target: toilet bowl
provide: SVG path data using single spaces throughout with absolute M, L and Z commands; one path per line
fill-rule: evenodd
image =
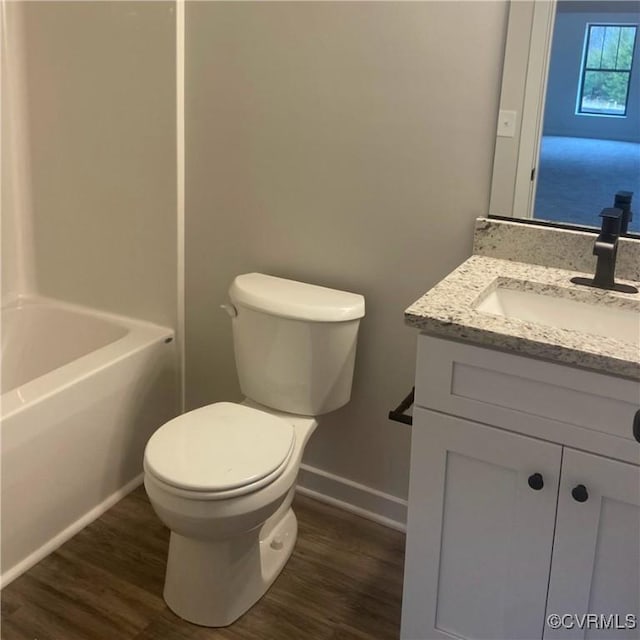
M 182 415 L 162 427 L 164 431 L 145 452 L 145 488 L 154 509 L 161 520 L 171 531 L 164 596 L 169 607 L 180 617 L 199 625 L 216 627 L 230 624 L 255 603 L 271 585 L 290 556 L 297 536 L 297 522 L 291 507 L 295 483 L 305 445 L 317 424 L 316 419 L 228 403 L 217 403 Z M 207 472 L 214 468 L 198 465 L 185 475 L 178 465 L 167 464 L 170 452 L 166 446 L 171 440 L 176 448 L 198 425 L 211 427 L 199 443 L 197 437 L 190 439 L 190 445 L 214 444 L 217 429 L 221 438 L 225 438 L 225 429 L 234 419 L 245 420 L 247 424 L 266 431 L 264 422 L 283 425 L 280 444 L 284 444 L 287 428 L 291 434 L 291 447 L 283 464 L 279 464 L 274 472 L 271 467 L 279 454 L 270 460 L 263 452 L 249 464 L 232 448 L 242 442 L 240 437 L 225 451 L 218 450 L 219 458 L 227 457 L 228 466 L 245 464 L 245 478 L 252 480 L 252 474 L 268 477 L 221 489 L 224 474 L 213 473 L 207 484 Z M 184 460 L 191 459 L 193 464 L 202 463 L 187 451 Z M 250 428 L 247 437 L 256 433 Z M 250 438 L 245 445 L 252 447 Z M 199 488 L 193 489 L 195 479 Z
M 150 438 L 144 454 L 144 485 L 155 513 L 171 531 L 163 599 L 177 615 L 193 623 L 212 627 L 229 626 L 263 595 L 281 571 L 292 552 L 297 536 L 297 522 L 291 506 L 304 447 L 318 423 L 315 417 L 344 405 L 350 399 L 358 324 L 364 313 L 364 299 L 358 295 L 259 274 L 246 274 L 235 279 L 230 292 L 234 347 L 241 389 L 247 398 L 242 404 L 219 402 L 185 413 L 162 426 Z

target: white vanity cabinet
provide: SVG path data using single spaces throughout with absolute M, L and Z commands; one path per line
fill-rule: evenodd
M 556 445 L 423 409 L 414 410 L 408 525 L 403 602 L 402 638 L 408 640 L 443 638 L 531 639 L 541 635 L 551 557 L 562 448 Z M 539 490 L 530 489 L 527 478 L 539 473 L 544 487 Z
M 640 445 L 633 436 L 633 417 L 640 408 L 639 383 L 423 335 L 419 343 L 412 439 L 409 508 L 401 639 L 426 640 L 441 638 L 531 639 L 536 638 L 640 638 L 639 629 L 599 630 L 578 628 L 553 631 L 545 622 L 548 614 L 620 614 L 618 623 L 624 623 L 626 614 L 640 615 Z

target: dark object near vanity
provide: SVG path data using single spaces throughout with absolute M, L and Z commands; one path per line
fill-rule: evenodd
M 414 404 L 415 387 L 413 387 L 411 391 L 394 410 L 389 411 L 388 418 L 391 420 L 409 425 L 413 424 L 413 417 L 405 412 Z

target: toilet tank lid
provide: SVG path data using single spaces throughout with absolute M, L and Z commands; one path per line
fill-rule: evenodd
M 243 306 L 281 317 L 318 322 L 340 322 L 362 318 L 365 313 L 365 301 L 362 295 L 299 282 L 258 273 L 248 273 L 236 277 L 231 285 L 229 293 L 233 303 L 239 306 Z

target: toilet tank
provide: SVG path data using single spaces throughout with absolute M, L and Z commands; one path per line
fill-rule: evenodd
M 248 398 L 265 406 L 289 413 L 314 416 L 329 412 L 347 403 L 350 399 L 359 323 L 364 314 L 364 298 L 360 295 L 256 273 L 250 273 L 236 277 L 229 290 L 230 299 L 237 313 L 232 320 L 235 358 L 242 393 Z

